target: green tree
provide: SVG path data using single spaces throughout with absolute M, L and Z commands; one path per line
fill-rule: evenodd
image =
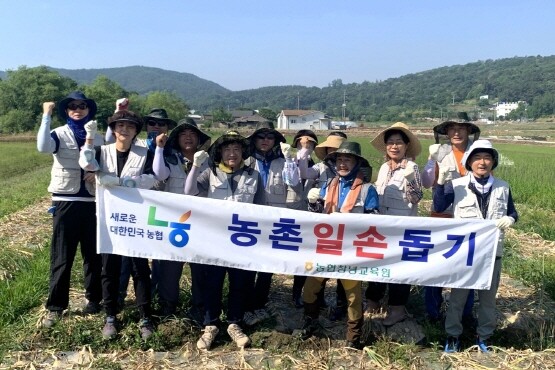
M 220 107 L 212 111 L 213 121 L 214 122 L 230 122 L 232 118 L 232 117 L 231 113 L 227 112 L 224 108 Z
M 3 123 L 3 132 L 21 132 L 33 129 L 39 125 L 42 112 L 42 103 L 48 101 L 59 101 L 70 92 L 77 88 L 76 82 L 53 71 L 44 66 L 29 68 L 23 66 L 14 71 L 8 71 L 6 80 L 0 81 L 0 111 L 2 115 L 0 117 Z M 53 118 L 55 122 L 53 126 L 60 123 L 55 116 Z M 16 118 L 21 121 L 15 123 Z M 18 112 L 9 113 L 14 110 Z
M 277 113 L 274 111 L 268 108 L 261 108 L 258 113 L 260 116 L 265 118 L 270 121 L 275 122 L 277 118 Z
M 147 95 L 145 99 L 141 103 L 143 107 L 142 113 L 145 115 L 153 108 L 161 108 L 165 109 L 169 117 L 177 122 L 181 119 L 185 118 L 189 113 L 189 107 L 186 102 L 174 93 L 168 92 L 155 91 Z

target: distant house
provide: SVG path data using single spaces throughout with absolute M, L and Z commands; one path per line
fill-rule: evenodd
M 263 122 L 269 122 L 269 120 L 259 115 L 253 114 L 255 115 L 250 115 L 237 118 L 232 121 L 231 124 L 232 127 L 242 127 L 255 128 L 258 123 Z
M 277 121 L 277 129 L 292 130 L 308 129 L 315 130 L 326 130 L 330 129 L 331 119 L 326 117 L 323 112 L 312 110 L 282 110 L 278 116 Z
M 230 111 L 232 118 L 232 120 L 238 118 L 242 117 L 251 116 L 256 113 L 252 110 L 233 110 L 231 111 Z
M 518 108 L 519 104 L 522 103 L 526 103 L 523 101 L 520 101 L 516 102 L 505 102 L 497 103 L 494 109 L 497 117 L 507 116 L 510 112 Z

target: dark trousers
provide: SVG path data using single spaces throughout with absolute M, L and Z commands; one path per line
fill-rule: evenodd
M 247 300 L 246 311 L 252 311 L 265 308 L 265 306 L 269 299 L 269 295 L 273 273 L 262 272 L 248 271 L 247 275 L 249 280 L 247 282 L 248 290 L 252 293 L 248 295 Z
M 155 263 L 157 267 L 157 285 L 156 289 L 158 293 L 159 301 L 163 309 L 167 313 L 174 313 L 178 304 L 179 296 L 179 285 L 183 270 L 184 262 L 164 260 L 153 261 L 153 267 Z
M 118 302 L 122 260 L 122 256 L 114 254 L 102 254 L 102 272 L 101 276 L 102 282 L 102 291 L 105 311 L 107 316 L 116 316 L 119 310 Z M 147 259 L 143 258 L 130 257 L 131 267 L 131 273 L 133 278 L 136 301 L 136 305 L 141 317 L 149 317 L 151 313 L 151 290 L 150 269 Z
M 53 231 L 51 243 L 50 264 L 50 274 L 49 293 L 45 307 L 50 311 L 60 311 L 68 308 L 71 271 L 77 250 L 79 244 L 83 261 L 85 296 L 91 302 L 100 303 L 102 296 L 100 280 L 101 268 L 101 257 L 96 251 L 96 211 L 94 202 L 66 201 L 55 201 L 51 204 L 56 208 L 53 215 Z
M 120 299 L 122 302 L 126 299 L 129 282 L 131 275 L 131 257 L 122 256 L 122 260 L 120 280 L 119 285 Z
M 389 286 L 388 305 L 391 306 L 400 306 L 405 305 L 408 301 L 411 285 L 407 284 L 393 284 L 374 282 L 369 282 L 369 284 L 365 294 L 366 298 L 376 302 L 380 301 L 384 297 L 387 286 Z
M 249 271 L 232 268 L 210 265 L 202 265 L 206 278 L 204 286 L 203 297 L 205 307 L 204 320 L 204 325 L 218 325 L 220 321 L 219 318 L 222 311 L 223 287 L 226 273 L 228 274 L 229 286 L 228 284 L 227 315 L 227 321 L 230 323 L 238 323 L 243 320 L 246 294 L 246 286 Z
M 425 303 L 428 317 L 432 319 L 437 319 L 441 317 L 441 313 L 440 312 L 443 301 L 442 290 L 444 289 L 441 287 L 425 287 Z M 463 312 L 463 316 L 472 316 L 473 307 L 474 303 L 474 290 L 470 290 L 465 304 Z
M 204 304 L 203 293 L 205 290 L 206 272 L 202 264 L 192 263 L 188 263 L 191 270 L 191 308 L 194 313 L 200 313 L 204 312 Z

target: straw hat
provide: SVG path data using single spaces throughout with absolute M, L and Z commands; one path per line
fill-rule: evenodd
M 421 144 L 417 137 L 411 132 L 409 128 L 405 123 L 401 122 L 397 122 L 390 127 L 384 130 L 377 135 L 370 143 L 380 152 L 387 154 L 386 147 L 384 138 L 386 133 L 391 130 L 397 130 L 402 132 L 408 137 L 409 141 L 406 152 L 405 157 L 415 159 L 421 152 Z
M 315 155 L 321 160 L 324 160 L 327 154 L 327 148 L 339 148 L 344 141 L 347 139 L 341 136 L 332 135 L 327 137 L 325 141 L 316 146 L 314 150 Z

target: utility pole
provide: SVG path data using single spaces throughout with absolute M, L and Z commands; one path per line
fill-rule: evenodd
M 297 103 L 297 110 L 300 110 L 300 92 L 298 92 Z
M 344 91 L 344 101 L 342 105 L 342 117 L 343 123 L 345 126 L 346 110 L 346 91 Z

